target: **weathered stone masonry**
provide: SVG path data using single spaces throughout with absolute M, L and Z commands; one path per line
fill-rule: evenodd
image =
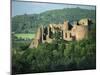
M 44 42 L 50 43 L 54 40 L 56 39 L 53 37 L 52 36 L 53 34 L 59 31 L 59 33 L 60 31 L 62 36 L 60 37 L 64 40 L 68 41 L 77 40 L 81 40 L 85 38 L 87 38 L 88 33 L 89 29 L 89 26 L 91 22 L 91 20 L 86 18 L 87 19 L 81 19 L 80 21 L 72 23 L 74 24 L 72 25 L 70 25 L 69 21 L 64 21 L 64 23 L 62 24 L 50 24 L 46 27 L 43 26 L 43 25 L 38 28 L 37 31 L 36 35 L 34 39 L 31 43 L 29 47 L 30 48 L 35 48 L 33 47 L 37 48 L 40 43 L 46 43 Z

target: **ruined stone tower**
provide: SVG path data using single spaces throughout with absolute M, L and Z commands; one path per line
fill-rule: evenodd
M 77 40 L 81 40 L 87 37 L 88 32 L 88 28 L 85 26 L 80 26 L 77 25 L 73 26 L 73 27 L 71 31 L 72 36 Z
M 68 24 L 69 22 L 68 21 L 64 21 L 64 24 L 62 26 L 63 31 L 67 31 L 68 29 Z
M 38 28 L 37 32 L 34 39 L 31 43 L 29 47 L 30 48 L 37 47 L 39 44 L 40 43 L 42 42 L 42 37 L 43 39 L 42 34 L 43 36 L 42 29 L 43 28 Z
M 56 34 L 54 33 L 60 32 L 61 34 L 61 38 L 66 41 L 81 40 L 85 38 L 87 38 L 88 33 L 88 31 L 89 33 L 88 28 L 90 24 L 90 20 L 88 19 L 82 19 L 77 22 L 76 20 L 73 25 L 70 25 L 69 21 L 64 21 L 64 23 L 62 24 L 49 24 L 49 25 L 44 27 L 43 25 L 38 28 L 36 35 L 34 39 L 31 43 L 29 47 L 30 48 L 35 48 L 33 47 L 37 48 L 40 43 L 46 43 L 44 42 L 51 43 L 52 43 L 53 40 L 55 40 L 55 37 L 51 37 Z

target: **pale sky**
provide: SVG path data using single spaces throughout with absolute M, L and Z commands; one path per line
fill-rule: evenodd
M 43 3 L 29 2 L 22 2 L 16 1 L 12 1 L 12 16 L 20 15 L 27 14 L 38 14 L 48 10 L 58 9 L 69 8 L 74 8 L 79 7 L 83 9 L 95 10 L 95 6 L 83 5 L 77 5 L 65 4 L 61 4 L 47 3 Z

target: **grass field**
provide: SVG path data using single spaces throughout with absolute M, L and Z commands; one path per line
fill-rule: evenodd
M 30 34 L 24 33 L 22 34 L 21 32 L 20 34 L 16 34 L 14 35 L 18 38 L 27 39 L 33 39 L 35 35 L 36 34 Z

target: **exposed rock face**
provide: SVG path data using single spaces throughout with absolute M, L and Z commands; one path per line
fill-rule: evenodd
M 35 38 L 30 45 L 29 48 L 33 48 L 33 47 L 37 48 L 40 43 L 45 43 L 46 42 L 51 43 L 54 39 L 55 41 L 55 37 L 52 36 L 59 31 L 61 34 L 61 38 L 67 41 L 77 40 L 81 40 L 85 38 L 87 38 L 88 32 L 88 27 L 90 23 L 90 19 L 82 19 L 78 22 L 74 22 L 74 24 L 73 25 L 69 25 L 69 22 L 68 21 L 64 21 L 64 24 L 50 24 L 50 25 L 46 27 L 40 26 L 42 27 L 38 28 Z

